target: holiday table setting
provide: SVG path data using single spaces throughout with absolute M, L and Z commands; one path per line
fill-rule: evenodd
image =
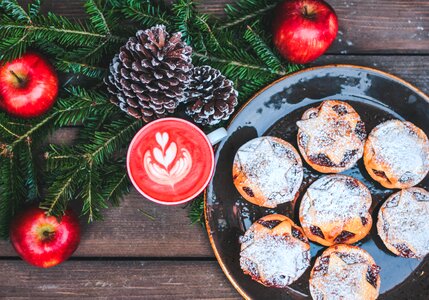
M 356 269 L 365 268 L 362 282 L 356 277 L 339 280 L 365 286 L 345 292 L 354 299 L 427 299 L 429 292 L 429 237 L 415 228 L 417 238 L 396 248 L 381 233 L 388 225 L 380 225 L 389 208 L 398 207 L 398 188 L 405 199 L 427 202 L 429 153 L 428 131 L 429 79 L 429 1 L 404 1 L 238 0 L 194 1 L 82 0 L 62 1 L 0 0 L 0 269 L 0 298 L 193 299 L 333 299 L 341 294 L 341 285 L 323 289 L 317 277 L 321 269 L 325 278 L 331 271 L 346 274 L 356 262 L 349 262 L 359 256 Z M 337 232 L 330 241 L 324 227 L 303 213 L 305 200 L 316 184 L 333 177 L 339 182 L 347 177 L 346 183 L 368 192 L 358 226 Z M 276 203 L 262 196 L 263 187 L 250 186 L 245 174 L 245 153 L 263 151 L 262 158 L 270 160 L 269 176 L 276 177 L 271 152 L 262 146 L 264 142 L 277 149 L 285 146 L 288 157 L 277 162 L 285 169 L 294 168 L 294 175 L 287 179 L 290 198 Z M 302 136 L 318 128 L 328 106 L 357 133 L 354 139 L 362 151 L 342 149 L 343 161 L 330 153 L 312 160 Z M 394 180 L 370 158 L 369 144 L 389 119 L 397 119 L 395 135 L 406 132 L 393 143 L 407 149 L 399 168 L 413 167 L 419 175 Z M 268 240 L 273 234 L 276 249 L 289 248 L 282 254 L 265 244 L 261 255 L 252 240 L 260 230 Z M 296 274 L 289 268 L 298 245 L 303 248 L 304 264 Z M 423 213 L 400 223 L 427 227 Z M 409 149 L 421 144 L 421 166 L 412 159 L 420 154 Z M 277 272 L 293 273 L 271 278 L 269 267 Z M 291 244 L 276 244 L 279 233 Z M 348 141 L 340 139 L 333 148 L 342 148 Z M 253 172 L 263 177 L 263 167 Z M 266 266 L 267 260 L 281 263 Z M 340 205 L 332 205 L 341 210 L 347 203 Z M 429 211 L 423 204 L 419 209 Z

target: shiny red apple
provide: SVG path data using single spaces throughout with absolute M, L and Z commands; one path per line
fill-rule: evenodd
M 313 61 L 325 52 L 335 39 L 338 31 L 338 22 L 337 17 L 332 7 L 322 0 L 286 0 L 278 5 L 275 11 L 275 15 L 273 25 L 273 41 L 280 54 L 293 63 L 307 63 Z
M 80 240 L 80 229 L 78 219 L 72 211 L 67 210 L 59 223 L 57 218 L 52 216 L 46 216 L 45 211 L 37 207 L 31 207 L 15 217 L 11 224 L 10 237 L 13 246 L 21 258 L 27 262 L 37 267 L 48 268 L 59 264 L 68 259 L 78 247 Z
M 41 56 L 35 53 L 26 53 L 21 57 L 4 64 L 0 61 L 0 108 L 13 115 L 18 117 L 27 118 L 36 117 L 41 115 L 51 108 L 55 101 L 58 93 L 58 78 L 52 66 Z

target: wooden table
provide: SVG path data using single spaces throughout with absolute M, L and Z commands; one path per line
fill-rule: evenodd
M 0 298 L 67 298 L 136 298 L 159 299 L 220 298 L 240 298 L 221 270 L 214 256 L 204 229 L 197 225 L 191 225 L 185 208 L 160 206 L 144 200 L 133 190 L 123 201 L 121 207 L 105 210 L 105 221 L 87 225 L 82 222 L 83 230 L 81 246 L 70 260 L 55 268 L 43 270 L 29 266 L 18 258 L 9 243 L 5 241 L 0 241 Z M 339 16 L 340 27 L 337 39 L 326 55 L 316 61 L 313 65 L 336 63 L 354 64 L 374 67 L 401 77 L 429 94 L 429 0 L 328 0 Z M 45 9 L 69 16 L 82 16 L 82 0 L 45 0 Z M 202 0 L 199 5 L 202 11 L 222 15 L 224 4 L 233 2 L 226 0 Z M 54 138 L 65 142 L 73 140 L 73 131 L 59 131 Z M 156 218 L 152 221 L 138 210 L 143 209 Z

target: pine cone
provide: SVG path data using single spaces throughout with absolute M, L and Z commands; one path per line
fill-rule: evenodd
M 138 31 L 135 37 L 131 37 L 114 58 L 110 66 L 110 73 L 105 81 L 108 90 L 112 95 L 110 100 L 128 114 L 136 118 L 142 118 L 146 123 L 174 112 L 179 103 L 184 101 L 184 92 L 190 80 L 193 66 L 191 58 L 192 48 L 188 46 L 181 39 L 181 33 L 176 33 L 170 36 L 163 25 L 158 25 L 149 29 Z
M 195 122 L 204 125 L 213 125 L 217 124 L 222 120 L 227 120 L 233 112 L 238 103 L 237 98 L 238 93 L 233 86 L 233 82 L 227 79 L 222 75 L 220 71 L 209 66 L 204 66 L 200 67 L 194 67 L 193 74 L 186 95 L 187 99 L 185 103 L 189 103 L 186 108 L 186 114 L 192 117 Z

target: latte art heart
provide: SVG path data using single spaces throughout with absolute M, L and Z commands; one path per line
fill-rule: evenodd
M 169 143 L 170 139 L 168 132 L 157 132 L 155 136 L 156 140 L 159 147 L 155 147 L 146 151 L 144 157 L 144 168 L 149 178 L 153 181 L 159 184 L 173 186 L 184 179 L 190 172 L 192 165 L 192 158 L 189 151 L 185 147 L 178 148 L 177 144 L 173 141 Z

